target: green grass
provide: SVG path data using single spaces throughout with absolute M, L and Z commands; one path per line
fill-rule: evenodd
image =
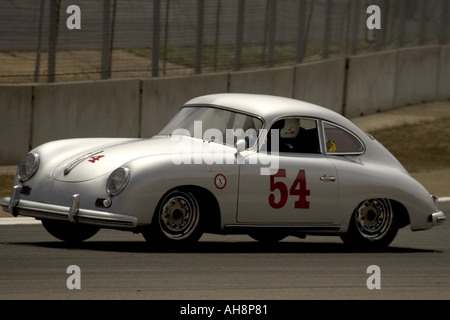
M 236 69 L 236 47 L 233 45 L 220 45 L 218 46 L 204 46 L 202 50 L 202 68 L 211 71 L 227 71 Z M 166 51 L 162 48 L 159 52 L 159 59 L 186 68 L 195 68 L 196 58 L 196 50 L 195 46 L 185 46 L 183 47 L 168 47 Z M 268 51 L 268 46 L 256 45 L 243 45 L 241 52 L 241 58 L 240 69 L 250 68 L 267 67 L 269 62 Z M 296 44 L 278 44 L 274 47 L 273 58 L 273 66 L 293 65 L 297 63 L 297 48 Z M 321 59 L 323 45 L 321 41 L 310 41 L 306 49 L 304 56 L 304 61 Z M 343 41 L 331 41 L 329 47 L 329 56 L 343 55 L 346 51 L 346 43 Z M 151 59 L 152 55 L 152 51 L 150 47 L 145 48 L 129 48 L 124 50 L 139 57 Z M 360 50 L 367 50 L 371 47 L 366 43 L 362 42 L 357 45 Z

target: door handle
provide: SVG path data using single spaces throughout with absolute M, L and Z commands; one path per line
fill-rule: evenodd
M 322 181 L 326 181 L 325 182 L 329 181 L 334 182 L 336 181 L 336 177 L 335 176 L 331 176 L 327 174 L 326 174 L 320 177 L 321 182 Z

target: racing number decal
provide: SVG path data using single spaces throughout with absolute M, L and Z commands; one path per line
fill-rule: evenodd
M 268 198 L 269 203 L 272 208 L 277 209 L 283 208 L 288 199 L 288 195 L 294 195 L 298 196 L 298 200 L 295 201 L 294 207 L 297 209 L 309 209 L 309 201 L 305 198 L 310 195 L 310 190 L 306 186 L 306 181 L 305 170 L 299 170 L 296 178 L 291 186 L 289 190 L 285 183 L 281 181 L 275 181 L 275 178 L 286 178 L 286 169 L 279 169 L 277 173 L 270 175 L 270 190 L 271 192 Z M 280 194 L 280 198 L 277 203 L 274 191 L 278 190 Z
M 269 200 L 269 204 L 275 209 L 279 209 L 283 207 L 286 203 L 288 198 L 288 190 L 286 185 L 282 182 L 281 181 L 275 182 L 275 178 L 278 177 L 282 177 L 282 178 L 286 177 L 286 170 L 284 169 L 278 169 L 278 172 L 275 174 L 271 174 L 270 177 L 270 191 L 272 192 L 276 190 L 279 190 L 280 194 L 280 198 L 279 202 L 275 202 L 275 194 L 273 193 L 270 194 L 268 200 Z
M 310 196 L 310 190 L 306 188 L 306 181 L 305 170 L 299 170 L 299 171 L 295 180 L 290 189 L 290 195 L 296 195 L 299 197 L 297 201 L 295 201 L 295 208 L 298 209 L 309 209 L 309 201 L 306 200 L 306 196 Z

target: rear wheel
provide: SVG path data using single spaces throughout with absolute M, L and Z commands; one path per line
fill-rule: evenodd
M 347 233 L 341 236 L 341 238 L 345 244 L 362 249 L 379 249 L 387 247 L 394 239 L 399 229 L 396 217 L 395 216 L 390 201 L 385 199 L 371 199 L 363 202 L 357 207 L 352 217 Z
M 88 239 L 95 235 L 101 228 L 92 225 L 76 224 L 70 222 L 64 221 L 53 220 L 43 219 L 42 223 L 45 229 L 53 236 L 58 239 L 72 244 L 76 244 Z
M 195 196 L 192 192 L 180 190 L 174 190 L 166 195 L 162 200 L 154 216 L 153 221 L 150 227 L 143 231 L 143 235 L 147 242 L 151 244 L 167 246 L 192 244 L 197 242 L 203 234 L 200 221 L 200 207 Z

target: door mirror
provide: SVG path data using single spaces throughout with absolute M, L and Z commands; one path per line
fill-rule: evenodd
M 244 151 L 245 151 L 246 147 L 246 141 L 243 139 L 239 139 L 236 143 L 236 148 L 238 153 L 240 153 Z

